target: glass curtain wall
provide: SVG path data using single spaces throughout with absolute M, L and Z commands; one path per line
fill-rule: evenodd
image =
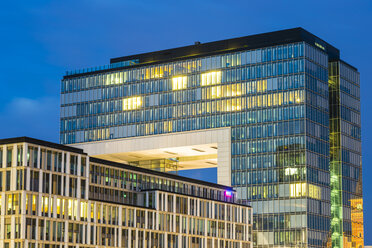
M 364 247 L 363 218 L 362 176 L 361 155 L 361 134 L 360 111 L 360 97 L 359 74 L 356 69 L 340 61 L 330 62 L 329 78 L 330 100 L 330 123 L 331 165 L 330 169 L 331 177 L 331 194 L 332 208 L 331 206 L 332 247 Z
M 68 78 L 62 81 L 61 132 L 61 143 L 66 144 L 205 129 L 223 127 L 231 127 L 232 186 L 236 189 L 240 199 L 251 203 L 254 209 L 255 246 L 262 247 L 290 245 L 302 247 L 324 247 L 328 239 L 330 223 L 329 126 L 328 55 L 305 42 L 291 44 L 264 48 L 157 65 L 123 69 L 113 72 Z

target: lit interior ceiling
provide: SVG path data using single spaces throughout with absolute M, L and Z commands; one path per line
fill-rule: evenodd
M 189 146 L 175 147 L 154 149 L 150 150 L 145 150 L 119 153 L 105 154 L 92 156 L 103 159 L 122 163 L 126 163 L 136 161 L 155 160 L 159 159 L 176 158 L 179 160 L 178 169 L 181 170 L 193 169 L 208 168 L 217 167 L 217 143 L 210 144 L 206 144 Z

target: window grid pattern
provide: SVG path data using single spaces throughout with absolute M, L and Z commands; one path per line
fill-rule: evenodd
M 312 247 L 323 247 L 328 241 L 330 222 L 329 127 L 328 55 L 319 49 L 304 42 L 182 61 L 171 63 L 132 69 L 123 69 L 116 72 L 71 78 L 62 81 L 61 129 L 61 142 L 66 144 L 168 133 L 223 127 L 231 127 L 232 133 L 231 183 L 237 190 L 238 198 L 252 204 L 254 211 L 254 244 L 260 247 L 267 247 L 273 245 L 292 245 Z M 123 98 L 141 95 L 143 102 L 141 108 L 133 111 L 123 111 L 121 107 Z M 177 82 L 177 87 L 173 88 L 172 77 L 187 77 L 187 88 Z M 290 193 L 298 185 L 305 185 L 305 194 Z M 355 89 L 349 89 L 355 93 Z
M 234 196 L 230 194 L 229 199 L 223 197 L 225 190 L 156 176 L 151 173 L 140 173 L 99 163 L 91 163 L 86 155 L 73 153 L 57 149 L 25 143 L 4 145 L 4 149 L 11 148 L 13 153 L 19 155 L 21 163 L 12 163 L 9 169 L 6 163 L 0 168 L 1 176 L 0 215 L 4 221 L 1 225 L 2 234 L 0 242 L 4 246 L 14 245 L 18 247 L 58 247 L 62 244 L 72 248 L 78 245 L 86 247 L 213 247 L 250 248 L 252 241 L 252 209 L 245 205 L 233 203 Z M 123 190 L 132 201 L 122 202 L 117 199 L 95 199 L 94 192 L 83 193 L 83 188 L 90 189 L 92 184 L 107 189 Z M 6 172 L 10 172 L 11 177 L 5 177 Z M 74 186 L 69 179 L 76 179 Z M 98 171 L 104 173 L 99 175 L 92 171 Z M 7 183 L 11 188 L 5 191 Z

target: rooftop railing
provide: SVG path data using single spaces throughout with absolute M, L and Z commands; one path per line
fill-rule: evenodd
M 66 76 L 74 75 L 79 74 L 87 73 L 92 72 L 105 70 L 119 68 L 126 67 L 134 65 L 139 64 L 139 60 L 137 59 L 133 59 L 135 60 L 124 61 L 101 66 L 86 68 L 68 71 L 66 71 Z

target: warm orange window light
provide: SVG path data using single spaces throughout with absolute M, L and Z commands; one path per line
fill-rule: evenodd
M 364 247 L 364 226 L 363 205 L 363 199 L 361 198 L 350 199 L 351 205 L 351 215 L 352 235 L 352 244 L 354 244 L 353 248 L 354 247 Z
M 132 97 L 124 99 L 123 100 L 123 111 L 132 110 L 140 108 L 142 105 L 142 98 L 140 97 Z
M 36 204 L 37 198 L 36 200 L 36 195 L 32 195 L 32 211 L 36 211 L 36 206 L 37 202 Z
M 172 90 L 177 90 L 186 89 L 187 87 L 187 77 L 185 76 L 179 76 L 177 77 L 173 77 L 172 80 Z

